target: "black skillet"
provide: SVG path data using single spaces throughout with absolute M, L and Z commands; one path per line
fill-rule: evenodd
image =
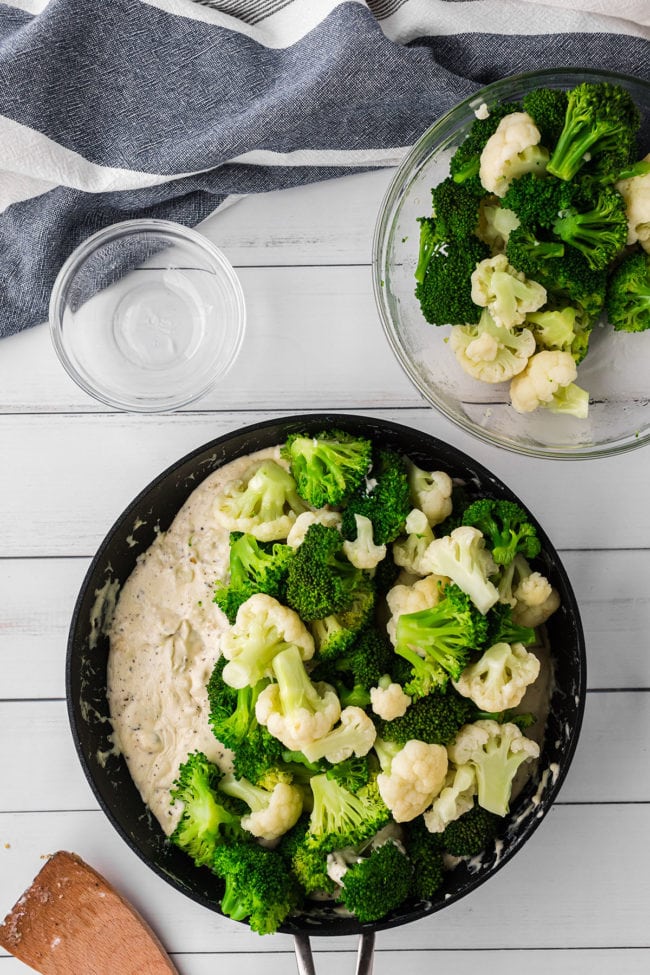
M 118 588 L 133 570 L 138 556 L 148 548 L 160 530 L 165 530 L 194 488 L 215 469 L 244 454 L 282 442 L 289 432 L 303 430 L 313 433 L 333 426 L 364 435 L 409 455 L 422 469 L 441 469 L 465 482 L 468 493 L 520 501 L 496 476 L 459 450 L 424 433 L 385 420 L 338 414 L 309 414 L 263 421 L 218 438 L 180 459 L 149 484 L 126 509 L 105 537 L 84 579 L 73 614 L 67 650 L 67 700 L 72 733 L 83 769 L 102 808 L 123 839 L 164 881 L 212 911 L 219 913 L 220 881 L 206 869 L 197 869 L 185 855 L 169 844 L 156 821 L 147 812 L 121 756 L 112 753 L 106 691 L 106 666 L 109 647 L 106 632 L 111 603 L 96 596 Z M 508 862 L 534 832 L 555 799 L 572 760 L 582 721 L 586 687 L 586 668 L 584 639 L 577 603 L 565 569 L 543 529 L 537 525 L 544 549 L 536 564 L 560 593 L 561 606 L 547 624 L 550 647 L 556 648 L 551 706 L 537 774 L 521 792 L 504 824 L 495 849 L 472 866 L 461 864 L 448 874 L 442 888 L 431 901 L 410 901 L 376 924 L 362 924 L 325 904 L 312 906 L 308 912 L 287 921 L 280 931 L 293 935 L 300 975 L 314 973 L 309 937 L 360 935 L 357 973 L 371 973 L 376 931 L 409 923 L 437 911 L 470 893 Z

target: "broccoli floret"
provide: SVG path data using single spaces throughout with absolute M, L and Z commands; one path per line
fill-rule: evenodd
M 343 537 L 336 528 L 314 523 L 308 529 L 302 542 L 289 564 L 286 592 L 287 604 L 294 609 L 304 621 L 320 620 L 349 608 L 354 598 L 355 592 L 363 577 L 362 572 L 350 563 L 343 551 Z
M 236 843 L 216 848 L 212 863 L 212 870 L 226 882 L 220 910 L 228 917 L 241 921 L 247 919 L 251 929 L 260 934 L 274 933 L 299 903 L 299 893 L 295 881 L 283 857 L 277 851 L 264 848 L 254 843 Z
M 290 546 L 278 542 L 272 543 L 259 542 L 253 535 L 239 532 L 231 532 L 229 554 L 229 582 L 216 585 L 214 601 L 226 615 L 230 624 L 234 623 L 239 606 L 255 593 L 265 593 L 274 597 L 283 602 L 289 560 L 295 552 Z
M 390 821 L 392 815 L 381 798 L 376 783 L 376 776 L 372 777 L 367 785 L 353 792 L 325 774 L 313 776 L 310 782 L 313 796 L 313 808 L 310 815 L 308 842 L 311 848 L 330 851 L 356 845 L 371 837 Z
M 354 540 L 357 533 L 357 525 L 355 515 L 365 516 L 372 522 L 374 542 L 379 545 L 394 541 L 403 530 L 409 512 L 411 508 L 407 465 L 403 457 L 391 449 L 379 448 L 376 453 L 371 470 L 369 480 L 351 496 L 342 514 L 342 533 L 346 539 Z
M 489 114 L 484 118 L 475 118 L 466 137 L 454 153 L 450 161 L 450 175 L 456 183 L 465 185 L 470 191 L 480 197 L 485 196 L 485 190 L 479 179 L 480 156 L 488 140 L 495 132 L 502 118 L 511 113 L 521 111 L 521 105 L 517 103 L 496 103 L 489 108 Z
M 368 756 L 358 756 L 354 755 L 343 761 L 334 764 L 326 770 L 326 775 L 336 781 L 349 791 L 354 792 L 364 786 L 368 785 L 371 776 Z
M 181 817 L 171 837 L 171 841 L 190 856 L 197 866 L 210 865 L 216 848 L 222 844 L 236 840 L 243 836 L 238 815 L 217 799 L 216 789 L 222 773 L 202 752 L 197 751 L 189 755 L 180 767 L 177 778 L 170 792 L 172 802 L 183 802 Z
M 352 912 L 361 923 L 368 923 L 382 919 L 392 910 L 398 907 L 409 896 L 413 875 L 413 865 L 410 859 L 395 842 L 388 840 L 359 858 L 355 857 L 342 875 L 342 885 L 341 900 L 348 910 Z
M 563 242 L 539 239 L 531 229 L 523 225 L 511 231 L 505 249 L 505 253 L 509 263 L 528 278 L 538 281 L 538 275 L 544 271 L 540 266 L 550 259 L 563 257 L 565 249 Z
M 541 177 L 531 173 L 526 173 L 511 182 L 502 200 L 502 205 L 516 214 L 522 226 L 537 233 L 540 228 L 547 230 L 551 229 L 560 211 L 565 210 L 573 204 L 576 192 L 575 186 L 547 175 Z
M 315 847 L 309 840 L 309 817 L 305 814 L 291 830 L 286 833 L 281 839 L 277 849 L 279 853 L 283 858 L 302 889 L 308 896 L 317 892 L 321 893 L 334 894 L 337 889 L 337 885 L 327 872 L 327 860 L 329 852 L 326 848 Z
M 424 697 L 418 698 L 411 703 L 403 716 L 387 721 L 380 719 L 375 720 L 378 736 L 383 740 L 395 742 L 404 745 L 410 740 L 415 739 L 428 743 L 445 745 L 453 739 L 459 728 L 474 719 L 476 709 L 470 700 L 460 695 L 449 685 L 443 689 L 436 688 Z
M 522 102 L 523 110 L 529 114 L 540 132 L 542 144 L 550 150 L 555 146 L 564 126 L 568 100 L 566 91 L 545 87 L 540 87 L 532 90 L 525 95 Z
M 471 295 L 471 276 L 479 262 L 490 256 L 490 247 L 474 235 L 463 242 L 453 241 L 433 248 L 422 274 L 422 280 L 416 282 L 415 294 L 426 322 L 435 325 L 460 324 L 477 323 L 481 309 L 473 303 Z
M 527 645 L 537 642 L 534 628 L 522 626 L 514 622 L 512 618 L 512 609 L 508 603 L 498 603 L 486 614 L 487 624 L 487 632 L 485 642 L 486 646 L 492 646 L 498 643 L 520 643 Z
M 462 184 L 455 182 L 453 178 L 448 177 L 432 189 L 432 202 L 436 233 L 441 241 L 456 240 L 463 243 L 476 232 L 479 216 L 479 199 Z
M 215 499 L 213 511 L 218 524 L 232 531 L 239 531 L 252 534 L 259 540 L 270 541 L 286 538 L 297 516 L 306 510 L 306 505 L 298 494 L 295 482 L 290 473 L 273 460 L 265 460 L 252 466 L 242 477 L 226 485 Z
M 400 615 L 397 622 L 395 651 L 412 665 L 412 678 L 404 688 L 407 694 L 417 698 L 428 694 L 436 687 L 444 687 L 450 678 L 457 679 L 467 664 L 472 650 L 478 648 L 484 642 L 487 626 L 485 618 L 473 605 L 468 595 L 456 585 L 450 583 L 445 590 L 444 598 L 435 606 L 413 613 Z
M 395 656 L 392 644 L 386 633 L 373 625 L 363 630 L 349 649 L 339 658 L 334 663 L 335 669 L 351 676 L 353 683 L 360 685 L 367 689 L 378 686 L 380 678 L 387 674 L 392 674 L 395 663 Z
M 650 328 L 650 255 L 642 251 L 634 251 L 625 257 L 609 279 L 606 297 L 606 311 L 610 323 L 616 331 L 633 332 L 640 332 Z
M 257 784 L 277 772 L 281 764 L 283 747 L 256 719 L 255 706 L 261 691 L 268 682 L 264 679 L 253 687 L 249 686 L 236 690 L 224 682 L 222 675 L 226 660 L 222 656 L 216 663 L 207 686 L 208 699 L 210 709 L 209 718 L 210 726 L 217 740 L 233 751 L 233 766 L 236 774 Z
M 508 565 L 519 551 L 529 560 L 538 555 L 541 550 L 541 544 L 535 527 L 530 521 L 528 514 L 515 502 L 482 498 L 472 503 L 463 513 L 463 524 L 479 529 L 488 540 L 493 559 L 499 565 Z
M 281 454 L 289 463 L 300 496 L 316 509 L 328 504 L 339 505 L 356 489 L 363 480 L 370 466 L 372 446 L 369 439 L 352 435 L 341 430 L 330 430 L 311 435 L 300 433 L 290 434 L 282 448 Z
M 596 167 L 602 175 L 614 179 L 629 162 L 636 147 L 636 137 L 640 124 L 640 115 L 632 97 L 626 89 L 617 84 L 584 82 L 568 92 L 565 121 L 546 171 L 563 180 L 571 181 L 583 166 Z
M 560 211 L 552 227 L 553 233 L 567 244 L 580 251 L 591 268 L 595 270 L 605 270 L 626 245 L 628 229 L 625 201 L 619 192 L 611 187 L 602 187 L 597 194 L 586 203 L 576 205 Z
M 440 835 L 429 832 L 421 815 L 410 822 L 403 824 L 404 834 L 404 843 L 407 854 L 413 865 L 414 869 L 411 892 L 416 899 L 429 901 L 442 885 L 444 877 L 444 868 Z
M 362 575 L 352 594 L 352 601 L 348 607 L 337 614 L 332 614 L 321 620 L 314 620 L 310 626 L 318 654 L 325 660 L 340 656 L 351 646 L 372 617 L 376 601 L 376 592 L 373 581 L 366 575 Z
M 490 842 L 494 840 L 497 834 L 499 825 L 499 817 L 475 803 L 470 810 L 448 824 L 442 834 L 441 841 L 446 851 L 453 856 L 466 857 L 475 856 L 487 848 Z

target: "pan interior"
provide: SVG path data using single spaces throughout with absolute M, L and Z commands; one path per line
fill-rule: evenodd
M 172 845 L 144 804 L 119 753 L 113 747 L 106 692 L 106 670 L 109 648 L 107 632 L 116 598 L 138 559 L 158 534 L 168 528 L 175 515 L 197 484 L 219 467 L 237 457 L 282 442 L 290 432 L 302 430 L 313 433 L 332 426 L 365 435 L 407 454 L 423 469 L 441 469 L 464 481 L 468 492 L 521 502 L 500 480 L 461 451 L 426 434 L 384 420 L 336 414 L 311 414 L 261 422 L 214 440 L 178 461 L 147 486 L 119 517 L 100 546 L 80 590 L 69 633 L 66 670 L 68 711 L 74 740 L 83 769 L 102 808 L 121 836 L 144 862 L 171 885 L 204 906 L 219 913 L 220 881 L 206 868 L 196 868 L 185 854 Z M 553 656 L 553 691 L 541 755 L 534 776 L 518 796 L 493 849 L 449 872 L 435 900 L 410 902 L 380 922 L 364 926 L 327 904 L 315 904 L 311 910 L 286 922 L 281 931 L 289 933 L 304 932 L 318 936 L 355 934 L 370 928 L 377 930 L 406 923 L 437 911 L 471 892 L 504 865 L 528 839 L 549 809 L 568 770 L 575 748 L 583 716 L 586 679 L 584 639 L 576 600 L 564 567 L 542 528 L 536 521 L 543 549 L 538 566 L 561 595 L 561 607 L 546 624 L 550 648 L 562 647 L 562 653 Z

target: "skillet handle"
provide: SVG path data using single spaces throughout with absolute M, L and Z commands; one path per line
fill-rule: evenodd
M 375 935 L 373 931 L 360 935 L 357 957 L 356 975 L 372 975 L 373 970 Z M 297 933 L 294 937 L 294 947 L 298 971 L 299 975 L 316 975 L 309 936 Z

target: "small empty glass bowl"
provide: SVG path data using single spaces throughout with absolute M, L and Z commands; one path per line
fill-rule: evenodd
M 373 243 L 373 282 L 376 301 L 387 339 L 404 370 L 424 398 L 459 426 L 484 441 L 527 455 L 560 459 L 581 459 L 619 453 L 650 442 L 650 332 L 632 334 L 616 333 L 603 321 L 593 329 L 588 355 L 578 367 L 577 383 L 590 392 L 589 416 L 583 420 L 542 409 L 526 414 L 518 414 L 509 403 L 508 384 L 493 385 L 471 378 L 461 369 L 447 344 L 450 328 L 426 323 L 414 293 L 419 240 L 418 217 L 431 214 L 431 189 L 449 175 L 449 160 L 475 120 L 475 111 L 484 103 L 520 101 L 529 90 L 541 87 L 569 89 L 582 82 L 606 82 L 622 84 L 630 91 L 641 113 L 640 157 L 650 151 L 650 81 L 595 70 L 554 69 L 506 78 L 484 88 L 446 113 L 417 141 L 395 173 L 380 210 Z
M 169 411 L 191 403 L 207 393 L 229 371 L 240 349 L 245 327 L 245 306 L 241 286 L 233 268 L 218 248 L 197 232 L 165 220 L 130 220 L 108 227 L 85 240 L 66 261 L 56 279 L 50 300 L 49 319 L 54 347 L 65 369 L 81 388 L 101 402 L 118 409 L 139 412 Z

